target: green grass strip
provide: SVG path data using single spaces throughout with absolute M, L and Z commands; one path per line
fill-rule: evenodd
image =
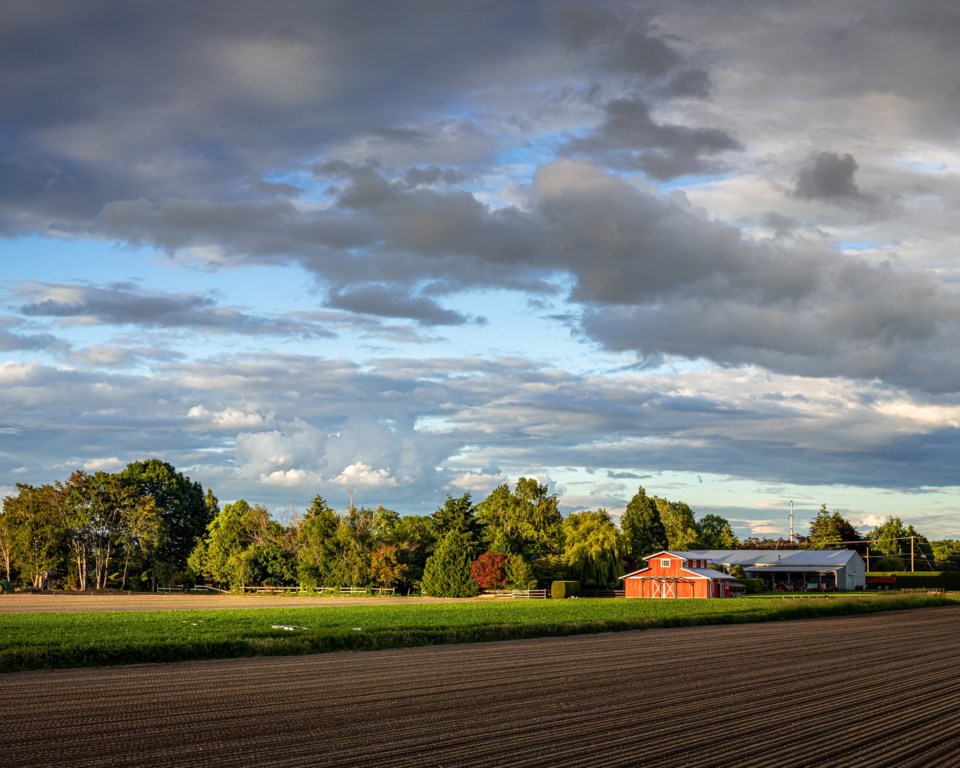
M 838 599 L 639 600 L 614 599 L 483 601 L 439 604 L 409 603 L 399 599 L 394 604 L 292 608 L 258 608 L 223 610 L 9 614 L 0 615 L 0 672 L 40 669 L 251 656 L 302 654 L 349 650 L 353 651 L 644 629 L 813 618 L 952 604 L 956 601 L 946 596 L 913 595 L 861 596 Z

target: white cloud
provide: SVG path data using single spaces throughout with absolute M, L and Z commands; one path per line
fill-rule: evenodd
M 124 467 L 127 463 L 120 460 L 117 456 L 106 458 L 101 458 L 91 459 L 83 463 L 83 471 L 92 472 L 100 471 L 109 472 L 115 472 Z
M 376 469 L 362 462 L 356 462 L 344 468 L 345 469 L 332 481 L 337 484 L 347 486 L 364 486 L 389 488 L 394 487 L 398 484 L 396 479 L 392 477 L 390 471 L 384 468 Z
M 187 414 L 189 418 L 206 422 L 219 429 L 229 430 L 238 429 L 252 429 L 265 426 L 273 421 L 274 413 L 270 412 L 264 416 L 253 409 L 245 409 L 230 407 L 214 412 L 209 411 L 203 406 L 198 405 L 190 408 Z
M 446 484 L 452 489 L 479 495 L 485 495 L 501 484 L 507 482 L 507 478 L 502 474 L 491 474 L 472 472 L 465 472 L 455 476 Z

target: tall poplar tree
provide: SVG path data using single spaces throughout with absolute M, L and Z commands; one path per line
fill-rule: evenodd
M 628 504 L 621 518 L 620 526 L 626 543 L 626 554 L 635 564 L 639 564 L 645 557 L 658 551 L 666 549 L 668 544 L 667 535 L 656 504 L 653 498 L 647 496 L 645 489 L 641 486 Z

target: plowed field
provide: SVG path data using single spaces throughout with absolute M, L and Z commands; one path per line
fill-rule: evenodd
M 16 673 L 0 677 L 0 766 L 561 766 L 957 766 L 960 756 L 960 608 L 947 607 L 832 619 L 721 627 L 703 627 L 361 653 Z

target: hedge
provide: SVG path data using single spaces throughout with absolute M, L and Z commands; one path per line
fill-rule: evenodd
M 553 581 L 551 585 L 551 597 L 555 599 L 562 599 L 570 597 L 578 596 L 580 592 L 580 583 L 577 581 Z
M 892 585 L 892 589 L 941 589 L 949 591 L 960 591 L 960 572 L 879 572 L 871 571 L 866 573 L 866 577 L 883 577 L 896 576 L 896 584 Z

